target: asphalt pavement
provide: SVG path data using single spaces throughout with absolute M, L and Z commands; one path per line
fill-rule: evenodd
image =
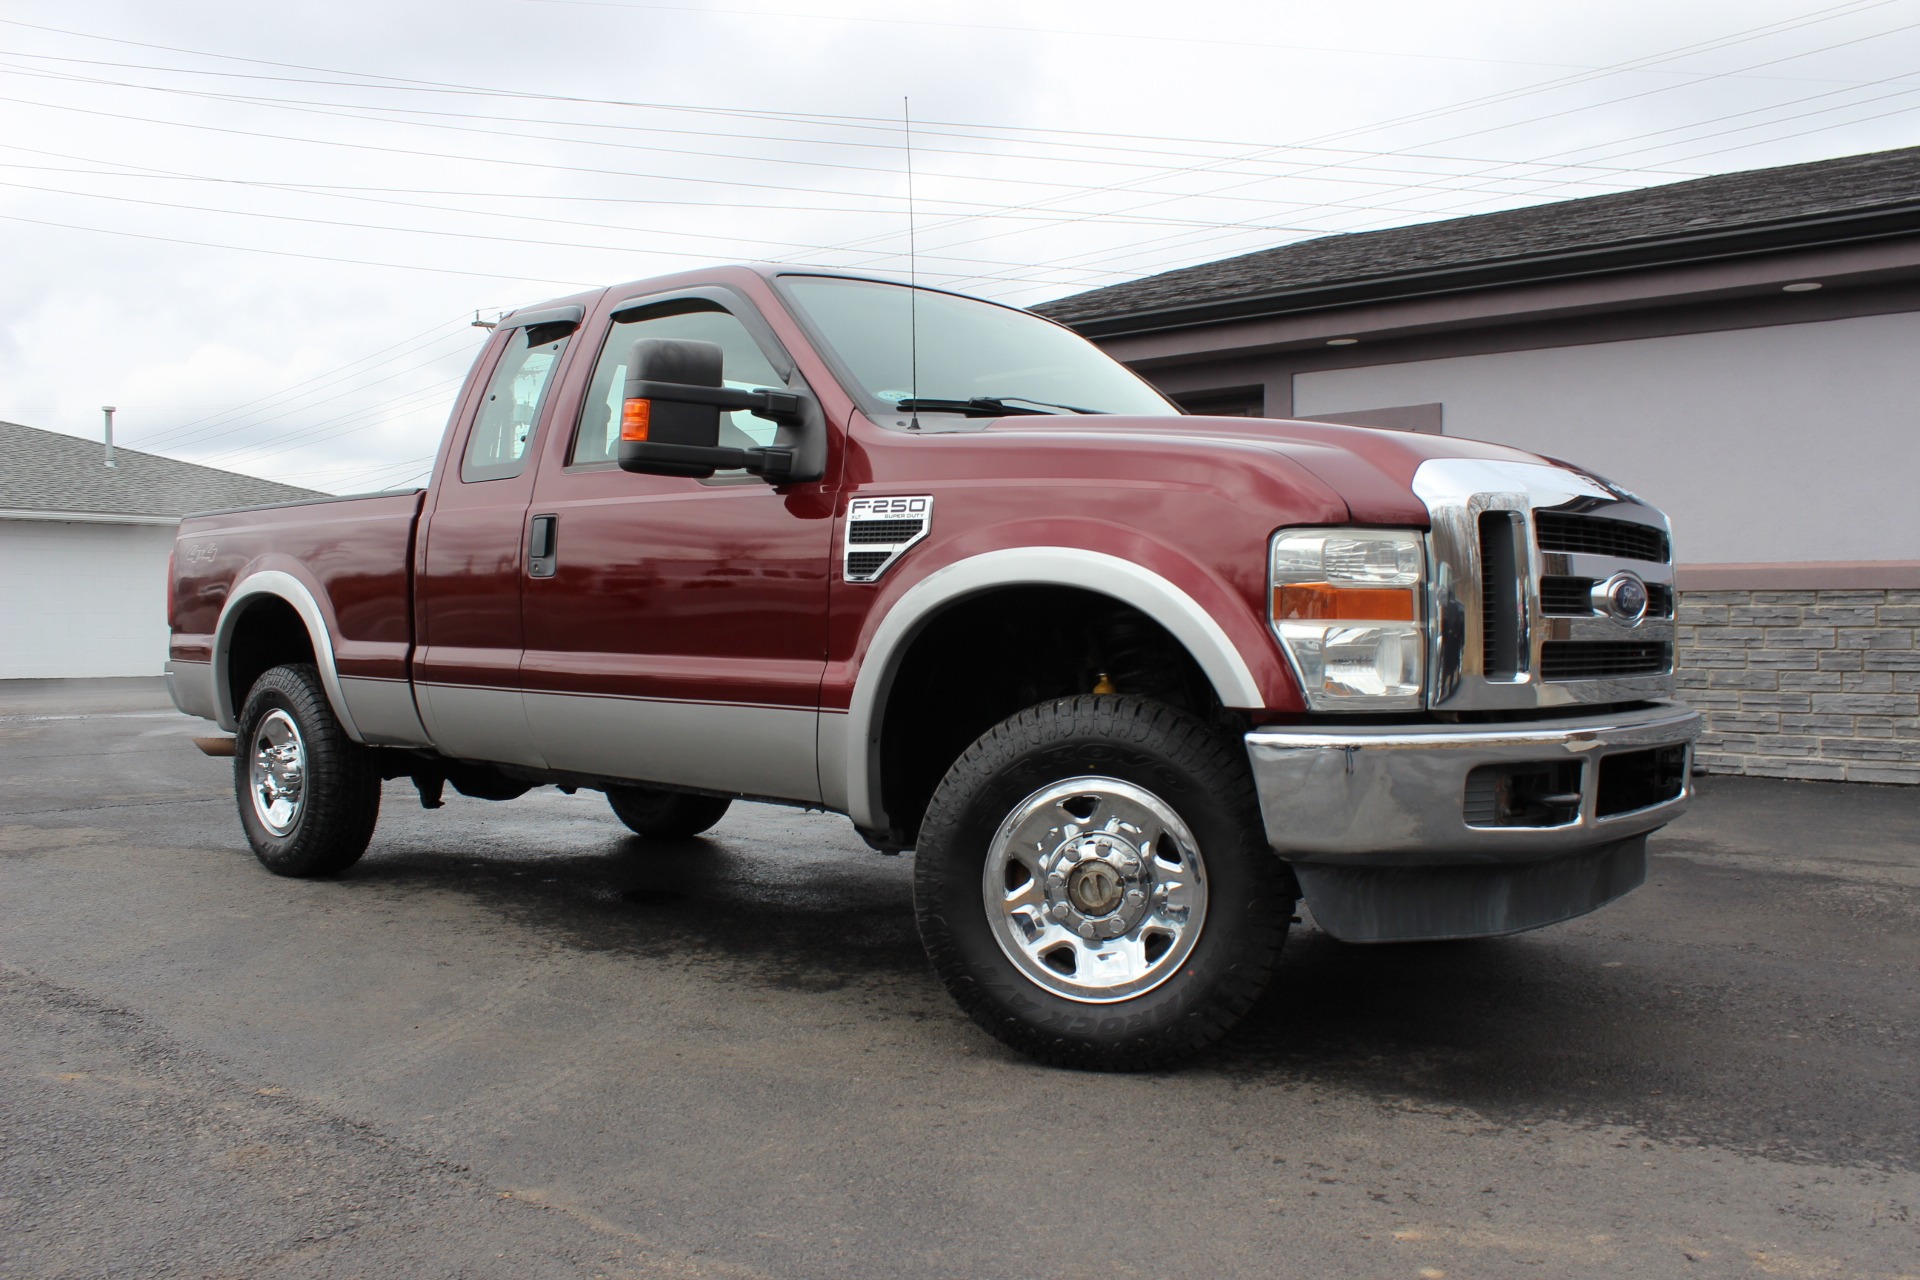
M 1694 812 L 1654 838 L 1648 885 L 1586 919 L 1502 941 L 1363 949 L 1296 926 L 1275 991 L 1226 1045 L 1179 1072 L 1105 1077 L 1038 1068 L 997 1045 L 955 1010 L 923 963 L 910 913 L 910 857 L 878 856 L 834 816 L 740 805 L 707 838 L 656 844 L 628 836 L 597 795 L 539 791 L 504 805 L 451 796 L 444 810 L 421 811 L 407 783 L 390 784 L 371 853 L 341 881 L 273 878 L 246 851 L 223 761 L 191 747 L 210 726 L 173 713 L 156 681 L 0 684 L 0 1275 L 11 1277 L 1199 1277 L 1920 1276 L 1920 789 L 1708 778 Z

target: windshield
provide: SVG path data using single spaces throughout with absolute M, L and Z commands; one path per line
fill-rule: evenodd
M 1164 416 L 1180 412 L 1135 374 L 1071 331 L 1023 311 L 950 294 L 921 290 L 910 315 L 911 289 L 895 284 L 833 277 L 789 275 L 781 283 L 867 397 L 910 412 L 997 416 L 1009 413 L 1092 413 Z M 918 378 L 908 335 L 917 327 Z

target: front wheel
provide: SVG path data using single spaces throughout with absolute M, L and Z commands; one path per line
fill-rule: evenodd
M 331 709 L 316 668 L 307 663 L 274 667 L 260 676 L 247 696 L 240 718 L 234 762 L 234 779 L 240 817 L 250 845 L 262 863 L 276 874 L 304 878 L 339 874 L 363 856 L 378 820 L 381 780 L 367 748 L 349 738 Z
M 957 1002 L 995 1037 L 1034 1058 L 1055 1065 L 1104 1070 L 1145 1069 L 1172 1063 L 1219 1039 L 1250 1009 L 1270 981 L 1296 900 L 1290 875 L 1265 843 L 1249 770 L 1239 742 L 1182 711 L 1138 697 L 1086 696 L 1041 704 L 1004 721 L 970 747 L 942 780 L 923 821 L 916 857 L 914 895 L 919 928 L 933 965 Z

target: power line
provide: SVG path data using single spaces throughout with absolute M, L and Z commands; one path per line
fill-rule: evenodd
M 443 322 L 347 363 L 311 376 L 291 385 L 205 416 L 166 428 L 150 436 L 140 437 L 144 441 L 160 441 L 203 425 L 217 426 L 232 415 L 257 407 L 266 407 L 303 390 L 311 393 L 404 357 L 422 345 L 431 345 L 436 334 L 456 324 L 465 327 L 469 322 L 463 316 Z M 355 368 L 375 361 L 367 370 Z
M 431 115 L 446 118 L 549 125 L 599 130 L 747 141 L 762 141 L 819 147 L 895 151 L 897 143 L 841 138 L 810 138 L 781 135 L 671 128 L 663 126 L 444 111 L 366 103 L 343 104 L 302 99 L 275 98 L 254 94 L 219 94 L 67 74 L 54 78 L 273 105 L 341 106 L 396 115 Z M 123 62 L 6 50 L 4 56 L 171 74 L 321 85 L 328 87 L 383 90 L 384 86 Z M 1117 167 L 1160 167 L 1142 162 L 1071 156 L 1044 156 L 999 150 L 986 152 L 977 149 L 922 147 L 921 151 L 975 157 L 1027 159 Z M 1136 148 L 1089 142 L 1056 142 L 1037 137 L 1022 138 L 1023 145 L 1194 159 L 1221 159 L 1213 154 L 1173 151 L 1166 147 Z M 981 133 L 979 129 L 1055 132 L 1026 126 L 1014 127 L 981 124 L 948 131 L 927 130 L 930 135 L 1002 144 L 1010 140 L 996 133 Z M 1167 139 L 1187 145 L 1246 148 L 1267 145 L 1247 141 Z M 1350 155 L 1363 160 L 1380 154 L 1360 148 L 1291 148 Z M 1424 155 L 1409 158 L 1477 164 L 1486 162 L 1484 157 Z M 1137 138 L 1142 136 L 1063 130 L 1084 138 L 1114 137 Z M 1411 170 L 1415 173 L 1445 175 L 1446 170 Z M 760 159 L 764 156 L 735 155 L 742 159 Z M 828 127 L 845 129 L 857 126 L 834 124 Z M 698 156 L 722 153 L 684 152 Z M 667 109 L 649 105 L 648 110 Z
M 1346 130 L 1309 139 L 1308 143 L 1318 143 L 1378 131 L 1388 125 L 1432 119 L 1488 103 L 1508 100 L 1572 83 L 1601 78 L 1619 69 L 1673 59 L 1706 49 L 1720 49 L 1815 24 L 1853 15 L 1884 6 L 1893 0 L 1850 0 L 1850 3 L 1833 6 L 1804 15 L 1734 32 L 1729 35 L 1636 59 L 1596 73 L 1586 73 L 1579 76 L 1566 77 L 1529 88 L 1491 95 L 1431 111 L 1414 113 L 1380 125 Z M 1645 96 L 1648 93 L 1636 93 L 1622 98 L 1534 117 L 1519 123 L 1532 123 L 1542 119 L 1555 118 L 1573 111 L 1590 110 Z M 1131 247 L 1134 251 L 1152 244 L 1191 243 L 1197 238 L 1192 235 L 1169 234 Z M 1509 123 L 1418 145 L 1436 145 L 1496 129 L 1517 127 Z M 1217 198 L 1225 192 L 1250 185 L 1250 183 L 1240 183 L 1200 194 L 1201 198 Z M 962 245 L 976 242 L 983 237 L 976 236 L 963 240 L 946 242 L 940 247 L 949 249 Z M 1144 204 L 1130 206 L 1129 213 L 1155 207 L 1164 201 L 1151 201 Z M 1796 57 L 1809 56 L 1807 52 L 1759 63 L 1755 66 L 1765 66 Z M 1717 78 L 1717 75 L 1705 75 L 1688 82 L 1694 84 Z M 1648 92 L 1669 92 L 1674 86 L 1668 86 Z M 1334 162 L 1329 167 L 1339 167 L 1339 162 Z M 953 223 L 963 222 L 964 218 L 958 218 Z M 1842 43 L 1854 44 L 1856 40 Z M 1303 173 L 1295 176 L 1307 176 Z
M 597 287 L 596 283 L 426 266 L 407 263 L 394 263 L 229 244 L 88 226 L 0 213 L 0 219 L 39 226 L 185 245 L 351 265 L 356 265 L 494 280 L 502 280 L 577 288 Z

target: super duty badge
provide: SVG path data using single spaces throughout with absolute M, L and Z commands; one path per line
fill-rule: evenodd
M 875 581 L 910 547 L 925 537 L 930 529 L 933 500 L 932 496 L 911 496 L 867 497 L 853 499 L 849 506 L 844 555 L 844 578 L 849 583 L 869 583 Z

